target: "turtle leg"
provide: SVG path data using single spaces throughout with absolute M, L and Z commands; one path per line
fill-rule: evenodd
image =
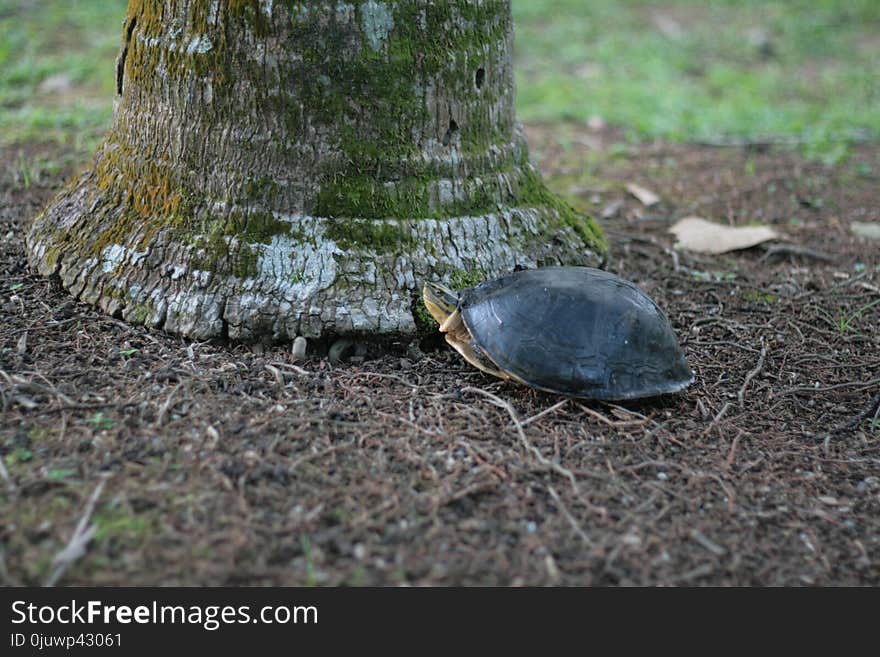
M 509 375 L 500 370 L 497 366 L 474 342 L 461 317 L 460 311 L 456 309 L 443 323 L 439 329 L 445 333 L 446 341 L 463 356 L 465 360 L 482 371 L 505 380 L 510 379 Z

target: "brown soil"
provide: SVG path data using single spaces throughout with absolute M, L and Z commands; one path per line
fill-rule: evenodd
M 600 216 L 614 248 L 610 269 L 640 284 L 669 314 L 698 378 L 686 393 L 622 406 L 566 400 L 492 379 L 471 368 L 447 347 L 423 343 L 424 356 L 410 349 L 335 366 L 318 357 L 294 365 L 288 346 L 253 348 L 187 341 L 122 323 L 71 301 L 63 291 L 27 272 L 22 245 L 23 228 L 70 172 L 23 176 L 18 152 L 7 152 L 0 163 L 0 360 L 0 518 L 0 581 L 6 584 L 135 585 L 401 584 L 880 585 L 880 266 L 878 247 L 851 234 L 851 221 L 878 221 L 879 148 L 865 145 L 834 170 L 802 159 L 794 152 L 762 148 L 624 147 L 609 133 L 534 127 L 529 138 L 551 183 Z M 692 214 L 734 224 L 766 221 L 785 233 L 790 241 L 724 256 L 691 256 L 673 251 L 668 228 L 675 219 Z M 67 567 L 52 567 L 85 515 L 96 530 L 84 553 Z M 623 189 L 634 181 L 662 195 L 660 205 L 646 210 Z M 59 152 L 35 145 L 24 156 L 62 157 Z

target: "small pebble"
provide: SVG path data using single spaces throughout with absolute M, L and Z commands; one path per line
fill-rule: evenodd
M 298 336 L 293 343 L 292 349 L 293 361 L 299 361 L 304 360 L 306 356 L 307 346 L 307 342 L 306 338 L 302 336 Z

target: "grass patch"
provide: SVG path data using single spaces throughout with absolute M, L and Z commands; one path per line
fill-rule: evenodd
M 125 508 L 111 505 L 106 507 L 94 517 L 97 528 L 95 535 L 96 540 L 100 541 L 114 538 L 126 541 L 139 542 L 146 533 L 149 527 L 149 521 L 142 515 L 137 515 Z
M 125 14 L 126 0 L 51 1 L 36 3 L 24 3 L 13 0 L 0 0 L 0 146 L 29 141 L 58 142 L 86 152 L 93 149 L 109 123 L 114 95 L 114 61 L 121 43 L 121 22 Z
M 633 139 L 659 138 L 688 141 L 733 137 L 787 137 L 804 141 L 807 154 L 833 163 L 846 155 L 847 139 L 880 136 L 880 83 L 876 74 L 880 64 L 880 4 L 874 0 L 731 0 L 648 2 L 644 0 L 512 0 L 516 31 L 516 64 L 519 118 L 533 122 L 583 121 L 595 115 L 625 129 Z M 34 3 L 0 0 L 0 146 L 37 140 L 59 142 L 85 152 L 92 150 L 110 121 L 114 91 L 114 61 L 121 43 L 121 26 L 127 0 L 57 0 Z
M 516 65 L 520 117 L 526 121 L 583 121 L 595 115 L 627 130 L 633 139 L 660 138 L 682 141 L 708 140 L 729 137 L 756 138 L 771 136 L 804 140 L 809 155 L 835 161 L 843 155 L 848 138 L 880 136 L 880 83 L 876 74 L 880 60 L 880 6 L 875 0 L 739 0 L 716 0 L 697 4 L 680 0 L 661 2 L 602 0 L 513 0 L 513 10 L 517 26 Z
M 749 303 L 774 303 L 779 300 L 779 296 L 769 293 L 761 292 L 757 290 L 747 290 L 742 293 L 743 300 Z
M 23 448 L 17 448 L 9 454 L 5 456 L 5 462 L 7 466 L 11 468 L 21 463 L 25 463 L 31 461 L 34 455 L 31 450 Z
M 112 418 L 108 417 L 102 412 L 97 412 L 87 419 L 86 423 L 97 430 L 108 430 L 114 428 L 114 421 Z

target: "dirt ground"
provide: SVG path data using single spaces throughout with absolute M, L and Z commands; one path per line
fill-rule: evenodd
M 261 348 L 196 342 L 129 326 L 72 301 L 51 282 L 28 273 L 22 248 L 23 229 L 72 169 L 22 174 L 20 152 L 6 152 L 0 163 L 0 429 L 0 582 L 5 584 L 126 585 L 880 585 L 880 269 L 878 246 L 851 233 L 851 221 L 879 221 L 880 148 L 866 144 L 835 169 L 804 160 L 796 152 L 765 147 L 627 146 L 606 131 L 533 127 L 528 130 L 535 157 L 555 188 L 572 195 L 602 220 L 612 244 L 611 270 L 636 282 L 666 310 L 678 332 L 697 381 L 681 395 L 619 405 L 568 400 L 487 378 L 435 340 L 335 366 L 318 357 L 294 364 L 289 345 Z M 732 224 L 769 222 L 789 239 L 727 256 L 691 256 L 673 251 L 668 227 L 678 218 L 694 214 Z M 647 210 L 623 188 L 634 181 L 660 194 L 663 202 Z M 35 145 L 24 155 L 58 159 L 59 151 Z

